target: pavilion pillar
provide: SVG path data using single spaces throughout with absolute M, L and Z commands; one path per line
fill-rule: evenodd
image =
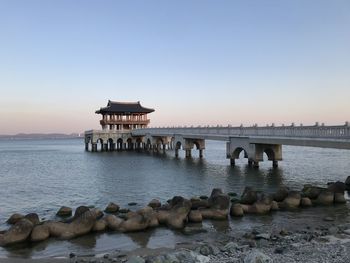
M 199 158 L 203 158 L 203 149 L 199 149 Z
M 92 152 L 97 152 L 97 143 L 92 143 Z
M 100 150 L 104 151 L 108 151 L 108 143 L 104 143 L 106 144 L 102 144 L 102 149 Z

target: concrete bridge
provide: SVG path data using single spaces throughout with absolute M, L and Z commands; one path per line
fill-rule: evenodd
M 228 126 L 224 127 L 220 126 L 214 127 L 177 127 L 137 129 L 121 132 L 117 131 L 105 130 L 98 131 L 94 130 L 85 132 L 85 137 L 86 149 L 88 150 L 91 144 L 91 151 L 97 151 L 97 143 L 101 143 L 101 150 L 105 151 L 109 150 L 142 149 L 158 151 L 174 150 L 177 157 L 180 149 L 185 150 L 185 157 L 191 157 L 191 152 L 195 147 L 199 152 L 199 156 L 203 158 L 203 151 L 205 148 L 205 140 L 213 140 L 226 141 L 226 157 L 231 160 L 231 164 L 235 165 L 235 159 L 239 158 L 241 152 L 244 152 L 244 157 L 248 159 L 248 164 L 257 167 L 263 159 L 264 152 L 272 163 L 273 167 L 278 167 L 278 161 L 282 161 L 282 145 L 304 146 L 343 149 L 350 149 L 350 126 L 347 121 L 345 125 L 329 126 L 322 125 L 304 126 L 274 126 L 274 125 L 263 127 L 254 126 L 248 127 L 234 127 Z

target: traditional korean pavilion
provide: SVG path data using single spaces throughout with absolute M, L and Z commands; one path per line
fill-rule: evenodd
M 102 115 L 102 120 L 99 120 L 103 130 L 107 130 L 126 131 L 135 129 L 146 128 L 150 122 L 150 119 L 148 119 L 147 114 L 154 112 L 154 109 L 143 107 L 138 100 L 138 102 L 118 102 L 109 100 L 107 106 L 101 108 L 94 113 Z

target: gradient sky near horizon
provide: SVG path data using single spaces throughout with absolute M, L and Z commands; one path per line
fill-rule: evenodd
M 342 124 L 350 119 L 350 0 L 287 0 L 283 1 L 273 0 L 212 1 L 200 0 L 155 1 L 69 0 L 0 0 L 0 134 L 13 134 L 21 132 L 80 132 L 93 128 L 99 128 L 99 116 L 94 113 L 96 109 L 107 104 L 108 99 L 119 101 L 140 101 L 144 106 L 155 108 L 157 112 L 150 114 L 152 126 L 183 125 L 236 125 L 297 123 L 313 124 L 317 121 L 329 124 Z

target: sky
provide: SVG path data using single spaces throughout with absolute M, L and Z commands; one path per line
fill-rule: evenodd
M 329 124 L 343 124 L 350 119 L 350 0 L 241 0 L 179 0 L 173 1 L 155 0 L 129 1 L 104 0 L 0 0 L 0 134 L 63 132 L 70 133 L 99 128 L 99 116 L 94 111 L 106 105 L 108 100 L 123 101 L 140 101 L 143 106 L 156 109 L 150 116 L 152 126 L 197 125 L 264 125 L 273 123 L 277 125 L 294 123 L 307 125 L 317 122 Z

